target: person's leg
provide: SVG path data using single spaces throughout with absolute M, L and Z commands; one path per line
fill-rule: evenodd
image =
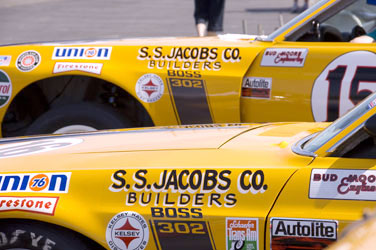
M 210 0 L 195 0 L 195 6 L 194 15 L 198 36 L 205 36 L 207 31 L 207 24 L 209 17 L 209 13 L 208 4 Z
M 210 1 L 209 12 L 208 31 L 208 35 L 215 35 L 221 32 L 223 32 L 224 9 L 225 9 L 225 0 L 212 0 Z
M 299 9 L 298 4 L 298 0 L 294 0 L 293 6 L 291 10 L 292 13 L 297 13 Z
M 305 2 L 302 8 L 303 11 L 307 9 L 308 9 L 309 5 L 309 0 L 305 0 Z

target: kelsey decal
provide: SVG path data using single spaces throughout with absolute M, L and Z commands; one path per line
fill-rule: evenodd
M 139 49 L 137 60 L 146 60 L 148 63 L 148 69 L 155 69 L 178 70 L 200 70 L 217 71 L 222 69 L 222 63 L 237 63 L 241 61 L 241 57 L 239 48 L 220 48 L 198 47 L 175 47 L 171 48 L 157 47 L 153 48 L 147 47 L 143 47 Z
M 270 48 L 265 50 L 261 63 L 261 66 L 284 67 L 303 67 L 308 53 L 308 49 L 292 48 Z
M 259 250 L 259 231 L 258 218 L 234 218 L 226 218 L 226 250 Z
M 310 181 L 309 198 L 314 199 L 324 199 L 347 200 L 361 200 L 376 201 L 376 170 L 362 170 L 356 169 L 352 170 L 346 169 L 313 169 L 311 173 Z
M 35 197 L 13 196 L 0 196 L 0 212 L 15 211 L 21 211 L 51 215 L 55 215 L 54 214 L 59 198 L 57 197 Z
M 0 66 L 8 66 L 10 65 L 11 57 L 12 56 L 0 56 Z
M 113 250 L 127 249 L 128 250 L 141 250 L 145 249 L 148 243 L 149 239 L 149 228 L 147 223 L 145 219 L 139 213 L 131 211 L 125 211 L 117 214 L 111 219 L 107 226 L 106 233 L 106 240 L 109 247 Z
M 100 75 L 103 65 L 102 63 L 81 63 L 63 62 L 56 62 L 53 71 L 54 74 L 66 72 L 77 71 L 85 72 Z
M 9 77 L 4 71 L 0 70 L 0 108 L 6 105 L 9 101 L 12 95 L 12 85 L 11 81 Z
M 40 140 L 32 141 L 25 141 L 6 144 L 0 145 L 0 158 L 6 158 L 23 156 L 40 153 L 60 149 L 78 144 L 82 142 L 83 140 L 79 138 L 53 138 L 51 139 Z
M 97 60 L 109 60 L 111 56 L 112 48 L 113 47 L 55 47 L 53 53 L 52 60 L 75 59 Z
M 184 169 L 180 170 L 160 170 L 159 177 L 157 181 L 153 170 L 153 175 L 147 169 L 141 169 L 129 174 L 126 170 L 119 170 L 113 173 L 111 177 L 112 184 L 108 187 L 111 192 L 124 192 L 125 196 L 125 203 L 128 207 L 137 204 L 144 206 L 151 206 L 155 207 L 154 213 L 162 213 L 159 207 L 163 206 L 172 207 L 184 207 L 188 206 L 199 207 L 232 207 L 236 206 L 238 198 L 234 191 L 246 196 L 263 193 L 269 188 L 265 181 L 264 171 L 260 170 L 245 170 L 236 174 L 229 170 L 223 170 L 219 171 L 212 169 L 203 170 L 199 169 L 193 170 Z M 184 211 L 199 216 L 200 210 L 195 211 Z M 176 211 L 182 214 L 183 211 Z
M 11 174 L 0 174 L 0 193 L 21 192 L 49 193 L 68 193 L 71 174 L 70 172 L 65 172 L 61 173 L 33 173 Z
M 282 250 L 294 248 L 302 248 L 306 249 L 310 245 L 315 246 L 319 245 L 320 249 L 324 248 L 334 242 L 337 238 L 337 228 L 338 222 L 331 220 L 302 219 L 282 218 L 271 218 L 271 241 L 272 249 L 278 249 Z
M 248 77 L 247 77 L 243 79 L 242 90 L 242 97 L 247 97 L 259 99 L 270 99 L 271 95 L 272 82 L 272 78 L 249 77 Z
M 20 55 L 19 56 L 16 61 L 16 66 L 20 71 L 24 72 L 28 72 L 34 69 L 39 65 L 41 61 L 41 57 L 39 53 L 36 51 L 27 51 L 25 52 L 24 52 Z
M 163 81 L 158 75 L 150 73 L 151 74 L 146 74 L 139 78 L 136 84 L 135 88 L 138 98 L 147 103 L 152 103 L 158 101 L 162 96 L 164 92 L 164 83 Z

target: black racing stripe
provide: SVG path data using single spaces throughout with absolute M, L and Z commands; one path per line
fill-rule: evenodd
M 181 124 L 192 124 L 213 123 L 213 119 L 211 114 L 210 107 L 207 97 L 205 81 L 201 79 L 177 78 L 168 78 L 169 88 L 171 90 L 175 106 L 176 112 Z

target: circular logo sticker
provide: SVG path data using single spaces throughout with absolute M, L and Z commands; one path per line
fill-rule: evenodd
M 0 70 L 0 108 L 6 105 L 10 99 L 12 94 L 12 85 L 9 77 L 4 71 Z
M 107 227 L 106 233 L 106 237 L 107 243 L 111 249 L 137 250 L 141 250 L 146 248 L 149 238 L 149 230 L 148 225 L 146 221 L 141 215 L 136 212 L 130 211 L 125 211 L 119 213 L 112 218 L 109 223 Z
M 34 51 L 27 51 L 23 53 L 17 58 L 16 65 L 17 67 L 20 71 L 27 72 L 32 70 L 38 66 L 41 60 L 41 58 L 38 52 Z
M 143 101 L 147 103 L 152 103 L 158 101 L 162 96 L 164 92 L 164 82 L 158 75 L 150 73 L 146 74 L 139 78 L 136 84 L 136 93 L 139 98 Z

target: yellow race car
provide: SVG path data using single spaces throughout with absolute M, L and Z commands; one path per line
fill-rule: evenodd
M 236 35 L 221 35 L 217 37 L 190 38 L 127 39 L 114 41 L 62 42 L 0 46 L 0 111 L 1 133 L 3 137 L 29 134 L 50 133 L 60 133 L 112 128 L 191 124 L 287 121 L 332 121 L 376 89 L 375 85 L 376 47 L 372 44 L 349 43 L 351 39 L 367 33 L 371 35 L 376 25 L 376 7 L 373 0 L 323 0 L 267 37 Z
M 100 131 L 85 134 L 59 135 L 2 139 L 0 143 L 0 249 L 106 249 L 116 250 L 165 249 L 244 249 L 262 250 L 274 249 L 322 249 L 337 239 L 337 235 L 350 223 L 362 217 L 363 208 L 376 206 L 376 93 L 373 93 L 356 107 L 333 123 L 295 123 L 291 122 L 256 124 L 193 125 Z

